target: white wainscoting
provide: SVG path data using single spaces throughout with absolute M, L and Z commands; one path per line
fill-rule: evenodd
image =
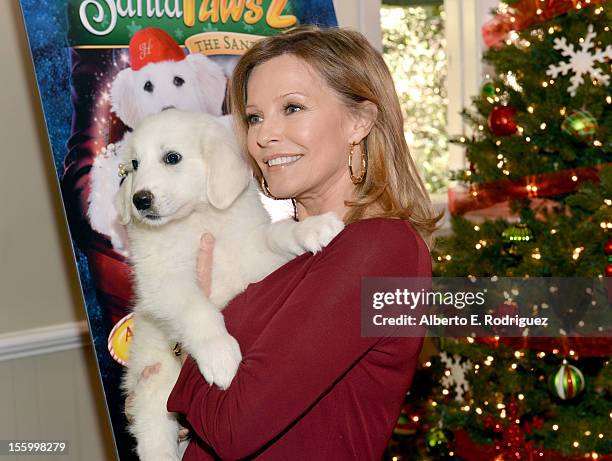
M 27 440 L 38 439 L 67 441 L 69 445 L 68 454 L 61 456 L 2 456 L 2 460 L 21 461 L 38 461 L 42 459 L 104 461 L 116 459 L 96 363 L 90 343 L 86 322 L 75 322 L 0 335 L 0 440 Z
M 0 362 L 26 357 L 57 352 L 80 347 L 86 344 L 90 344 L 90 337 L 86 321 L 81 321 L 35 328 L 7 333 L 0 334 Z

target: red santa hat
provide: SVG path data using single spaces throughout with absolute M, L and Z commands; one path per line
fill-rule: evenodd
M 186 57 L 184 52 L 172 37 L 165 31 L 161 29 L 151 27 L 140 30 L 135 33 L 130 41 L 129 48 L 131 67 L 135 72 L 148 64 L 166 61 L 181 61 Z

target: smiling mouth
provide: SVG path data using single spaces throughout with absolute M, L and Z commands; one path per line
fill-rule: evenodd
M 158 220 L 162 218 L 162 216 L 154 214 L 147 214 L 143 217 L 146 219 L 153 220 Z
M 265 162 L 268 167 L 270 167 L 280 165 L 285 165 L 293 163 L 300 159 L 303 155 L 296 155 L 292 156 L 287 156 L 277 157 L 269 160 Z

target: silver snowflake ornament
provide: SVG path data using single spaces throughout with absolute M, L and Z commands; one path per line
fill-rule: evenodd
M 565 76 L 569 72 L 573 73 L 570 79 L 571 85 L 568 87 L 568 91 L 573 98 L 576 94 L 577 88 L 584 83 L 584 75 L 589 74 L 592 79 L 596 80 L 601 84 L 609 85 L 610 76 L 603 73 L 602 69 L 594 66 L 598 63 L 602 63 L 612 58 L 612 45 L 608 45 L 605 50 L 597 49 L 591 50 L 594 46 L 593 40 L 596 36 L 591 23 L 588 27 L 587 34 L 579 48 L 568 44 L 565 37 L 557 38 L 554 41 L 554 49 L 559 50 L 563 56 L 571 58 L 568 62 L 562 61 L 556 64 L 551 64 L 546 71 L 547 75 L 554 79 L 560 74 Z
M 469 391 L 469 383 L 466 377 L 467 373 L 471 370 L 472 364 L 469 359 L 462 363 L 461 357 L 455 354 L 451 355 L 444 351 L 440 353 L 440 361 L 446 366 L 446 370 L 440 381 L 442 386 L 446 389 L 454 388 L 455 400 L 460 403 L 464 401 L 464 393 Z

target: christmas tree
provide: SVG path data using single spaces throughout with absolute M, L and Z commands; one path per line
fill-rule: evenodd
M 453 140 L 465 147 L 468 167 L 451 175 L 458 185 L 449 189 L 449 208 L 452 214 L 452 235 L 439 238 L 433 251 L 435 276 L 454 277 L 612 277 L 612 158 L 610 132 L 610 60 L 612 56 L 609 3 L 595 0 L 514 0 L 500 6 L 493 20 L 483 28 L 483 37 L 489 48 L 482 58 L 493 68 L 472 105 L 462 113 L 473 131 Z M 388 459 L 545 460 L 612 459 L 611 427 L 612 373 L 609 361 L 612 340 L 602 334 L 600 338 L 579 338 L 569 335 L 556 338 L 438 338 L 438 354 L 421 366 L 388 450 Z

